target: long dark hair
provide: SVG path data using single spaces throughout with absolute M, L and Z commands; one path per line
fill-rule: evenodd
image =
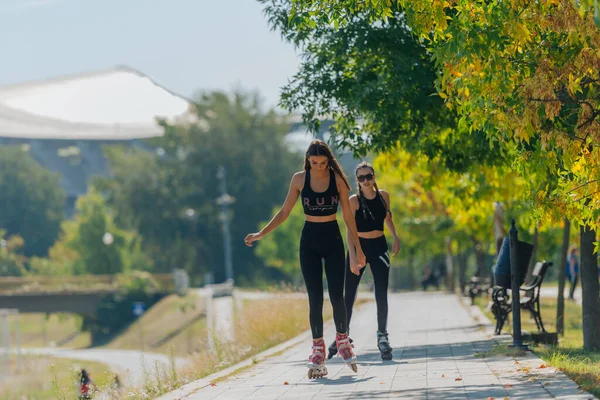
M 358 188 L 358 196 L 361 206 L 364 218 L 366 219 L 367 211 L 371 218 L 375 219 L 370 209 L 367 204 L 363 193 L 360 184 L 357 184 Z M 378 197 L 382 203 L 387 213 L 392 214 L 378 188 L 376 181 L 374 179 L 373 184 L 376 191 L 376 197 Z M 369 162 L 363 161 L 356 166 L 355 172 L 355 176 L 358 176 L 358 171 L 363 168 L 369 168 L 374 175 L 375 172 L 373 167 Z
M 311 169 L 309 158 L 311 156 L 326 156 L 328 160 L 328 168 L 332 170 L 341 177 L 349 190 L 351 189 L 346 176 L 342 170 L 338 162 L 328 145 L 322 140 L 317 139 L 311 142 L 306 152 L 304 166 L 304 170 L 307 171 Z

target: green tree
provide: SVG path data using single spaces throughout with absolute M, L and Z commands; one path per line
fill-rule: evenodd
M 302 230 L 305 219 L 303 211 L 301 207 L 294 207 L 285 223 L 276 230 L 262 239 L 256 246 L 256 255 L 262 259 L 266 266 L 278 268 L 288 276 L 295 284 L 301 279 L 301 273 L 299 263 L 299 235 Z M 273 210 L 273 215 L 279 211 L 279 206 Z M 261 222 L 261 227 L 265 225 L 268 221 Z
M 331 116 L 336 121 L 331 130 L 337 143 L 362 156 L 370 152 L 393 150 L 399 142 L 404 149 L 414 152 L 421 152 L 431 158 L 438 157 L 448 169 L 465 171 L 474 164 L 493 164 L 502 162 L 499 146 L 492 147 L 481 131 L 469 136 L 466 126 L 459 126 L 456 113 L 444 105 L 444 100 L 436 94 L 437 69 L 426 47 L 417 41 L 399 7 L 393 6 L 393 11 L 385 21 L 372 22 L 365 7 L 347 12 L 344 25 L 334 25 L 326 18 L 314 17 L 294 11 L 294 5 L 300 9 L 306 3 L 289 0 L 260 0 L 265 6 L 265 12 L 272 27 L 302 51 L 302 61 L 298 72 L 283 89 L 281 104 L 290 111 L 300 110 L 306 123 L 314 130 L 318 128 L 323 115 Z
M 258 96 L 240 92 L 229 95 L 219 92 L 201 94 L 190 112 L 193 117 L 186 123 L 175 124 L 163 123 L 165 135 L 147 142 L 152 152 L 115 149 L 108 149 L 112 178 L 94 183 L 99 190 L 106 194 L 109 204 L 114 207 L 118 221 L 126 228 L 139 232 L 144 238 L 144 247 L 160 271 L 169 271 L 175 267 L 184 267 L 197 277 L 206 272 L 215 272 L 217 280 L 224 278 L 224 257 L 219 205 L 216 200 L 221 196 L 217 174 L 221 165 L 226 169 L 227 191 L 235 200 L 230 209 L 230 227 L 233 251 L 233 265 L 236 276 L 250 276 L 263 266 L 243 244 L 245 234 L 255 230 L 259 222 L 267 219 L 273 207 L 284 199 L 291 175 L 303 165 L 300 156 L 290 151 L 283 139 L 290 126 L 275 110 L 264 111 Z
M 79 198 L 76 205 L 77 215 L 71 220 L 63 221 L 61 237 L 50 250 L 50 259 L 37 259 L 33 264 L 33 271 L 52 275 L 71 274 L 115 274 L 135 269 L 151 269 L 152 261 L 144 255 L 141 249 L 139 236 L 132 232 L 121 229 L 115 224 L 114 219 L 101 195 L 92 189 L 88 194 Z
M 290 21 L 299 26 L 314 26 L 317 22 L 337 25 L 349 25 L 360 12 L 376 24 L 384 24 L 400 7 L 413 34 L 428 44 L 428 48 L 439 69 L 436 85 L 437 92 L 471 130 L 483 130 L 492 142 L 507 145 L 517 143 L 511 160 L 519 173 L 531 183 L 528 198 L 550 218 L 557 222 L 566 217 L 592 232 L 600 226 L 600 183 L 597 178 L 600 167 L 600 148 L 598 144 L 600 73 L 598 69 L 600 56 L 596 50 L 600 44 L 596 1 L 575 2 L 579 9 L 574 8 L 572 0 L 549 0 L 532 2 L 527 0 L 478 2 L 455 0 L 434 0 L 426 4 L 402 0 L 395 2 L 384 1 L 330 0 L 314 1 L 294 0 Z M 582 267 L 582 275 L 593 279 L 584 291 L 584 313 L 587 319 L 584 329 L 585 349 L 600 348 L 600 337 L 591 334 L 600 330 L 600 312 L 597 275 L 593 262 L 586 262 Z M 547 187 L 540 187 L 540 180 L 528 177 L 532 171 L 543 180 L 545 173 L 552 184 Z M 581 253 L 582 259 L 591 259 L 594 255 Z M 592 241 L 592 234 L 581 237 Z M 581 244 L 588 251 L 594 247 Z
M 0 229 L 0 276 L 21 276 L 26 274 L 25 263 L 27 258 L 18 253 L 24 244 L 23 239 L 17 235 L 11 236 L 4 240 L 5 235 L 5 231 Z
M 66 196 L 60 185 L 60 179 L 58 175 L 49 172 L 42 167 L 24 150 L 20 147 L 14 146 L 1 146 L 0 151 L 0 213 L 0 228 L 5 230 L 8 235 L 18 235 L 23 238 L 24 244 L 21 250 L 26 256 L 45 255 L 58 236 L 63 216 Z

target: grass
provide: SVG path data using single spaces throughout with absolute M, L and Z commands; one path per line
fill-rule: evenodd
M 200 351 L 204 343 L 197 338 L 207 338 L 207 333 L 204 302 L 202 298 L 190 292 L 186 297 L 182 298 L 176 295 L 169 295 L 148 310 L 144 315 L 134 322 L 120 335 L 111 341 L 106 347 L 116 349 L 122 349 L 141 350 L 162 353 L 177 356 L 186 356 Z
M 496 356 L 511 357 L 521 357 L 526 355 L 525 351 L 521 349 L 509 347 L 509 344 L 498 344 L 500 345 L 495 345 L 492 349 L 488 351 L 475 353 L 474 356 L 478 358 L 487 358 Z
M 582 350 L 583 346 L 582 317 L 581 306 L 566 299 L 564 320 L 565 330 L 564 336 L 559 338 L 559 346 L 532 346 L 532 351 L 550 365 L 562 371 L 574 381 L 583 389 L 595 395 L 600 397 L 600 352 L 590 352 Z M 556 332 L 556 311 L 557 299 L 542 297 L 541 302 L 541 312 L 544 325 L 548 332 Z M 521 312 L 522 331 L 537 332 L 536 327 L 528 312 Z M 477 298 L 476 303 L 490 320 L 494 321 L 494 317 L 487 309 L 487 299 Z M 512 333 L 511 321 L 507 321 L 502 333 Z
M 80 332 L 81 324 L 81 317 L 75 314 L 65 313 L 56 313 L 52 314 L 38 313 L 21 313 L 18 317 L 21 347 L 55 347 L 84 348 L 89 346 L 91 342 L 91 337 L 89 333 L 85 332 Z M 10 320 L 14 324 L 14 316 Z
M 91 374 L 91 378 L 100 389 L 109 387 L 114 380 L 114 376 L 105 365 L 97 362 L 81 361 L 48 357 L 24 356 L 22 369 L 18 372 L 14 370 L 9 377 L 3 370 L 0 376 L 0 400 L 40 400 L 73 399 L 77 398 L 77 385 L 79 372 L 83 367 Z

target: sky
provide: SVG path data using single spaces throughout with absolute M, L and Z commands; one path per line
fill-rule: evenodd
M 282 41 L 278 33 L 270 30 L 260 4 L 255 0 L 0 0 L 0 85 L 12 84 L 110 68 L 117 65 L 126 65 L 142 72 L 176 93 L 189 97 L 201 90 L 217 89 L 231 91 L 240 88 L 260 91 L 266 106 L 273 107 L 278 104 L 280 89 L 297 70 L 299 59 L 292 45 Z

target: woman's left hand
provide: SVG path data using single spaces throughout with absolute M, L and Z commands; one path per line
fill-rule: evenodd
M 398 237 L 396 236 L 394 239 L 392 247 L 392 256 L 395 256 L 399 253 L 400 249 L 400 241 Z

